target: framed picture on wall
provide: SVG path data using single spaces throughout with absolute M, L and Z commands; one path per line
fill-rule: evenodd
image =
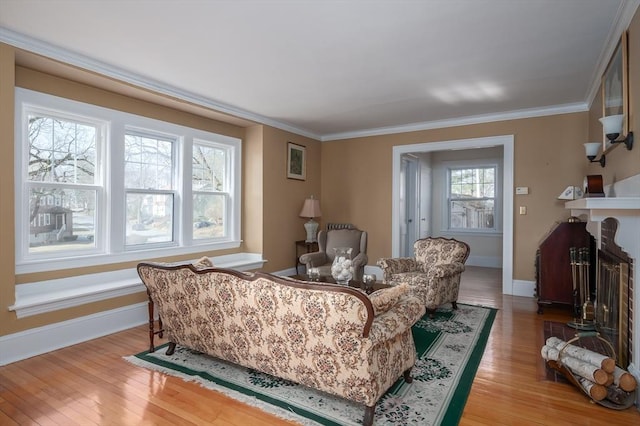
M 627 32 L 625 31 L 622 36 L 602 77 L 602 91 L 603 117 L 620 114 L 624 114 L 623 125 L 623 134 L 628 134 L 628 65 L 627 42 Z M 603 150 L 608 148 L 612 144 L 605 136 L 603 130 Z
M 288 141 L 287 146 L 287 178 L 301 180 L 306 180 L 306 147 Z

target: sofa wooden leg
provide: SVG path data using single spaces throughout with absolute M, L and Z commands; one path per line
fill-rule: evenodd
M 166 352 L 166 355 L 173 355 L 174 352 L 176 347 L 176 343 L 172 342 L 169 342 L 169 344 L 168 348 Z
M 457 301 L 453 301 L 452 304 L 452 306 L 453 310 L 457 310 L 458 306 L 457 308 Z
M 412 383 L 413 379 L 413 378 L 411 375 L 411 368 L 405 370 L 403 374 L 404 379 L 406 383 Z
M 375 412 L 375 405 L 371 407 L 365 405 L 365 411 L 363 421 L 363 426 L 369 426 L 373 425 L 374 416 Z
M 436 310 L 434 309 L 426 309 L 427 312 L 430 319 L 433 319 L 435 315 Z

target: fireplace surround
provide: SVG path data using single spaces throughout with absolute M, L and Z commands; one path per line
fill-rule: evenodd
M 613 247 L 617 246 L 626 257 L 610 259 L 610 264 L 619 264 L 623 269 L 627 259 L 629 264 L 628 273 L 628 298 L 629 304 L 627 308 L 629 315 L 627 330 L 629 346 L 627 350 L 628 358 L 628 371 L 635 376 L 636 380 L 640 383 L 640 284 L 638 286 L 640 254 L 640 174 L 605 187 L 606 197 L 596 198 L 584 198 L 570 201 L 565 203 L 565 207 L 571 210 L 571 214 L 587 221 L 587 229 L 595 238 L 598 249 L 607 253 Z M 617 224 L 617 231 L 612 234 L 610 230 L 612 224 Z M 636 406 L 640 406 L 640 394 L 636 401 Z M 616 239 L 612 245 L 610 238 Z M 611 222 L 610 217 L 616 220 Z

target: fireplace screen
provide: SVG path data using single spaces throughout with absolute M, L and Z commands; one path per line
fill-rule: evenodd
M 629 274 L 629 263 L 599 249 L 598 264 L 598 278 L 596 288 L 596 326 L 601 335 L 611 342 L 616 351 L 618 364 L 623 368 L 627 368 L 630 360 L 630 335 Z

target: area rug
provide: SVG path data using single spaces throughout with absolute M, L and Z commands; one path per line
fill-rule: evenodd
M 412 330 L 416 344 L 418 359 L 412 373 L 414 380 L 410 385 L 400 378 L 380 400 L 376 406 L 374 425 L 456 425 L 460 420 L 474 377 L 483 354 L 497 310 L 490 308 L 460 304 L 457 310 L 439 309 L 433 319 L 425 316 L 415 324 Z M 364 406 L 281 379 L 209 357 L 200 353 L 178 346 L 172 356 L 165 355 L 164 347 L 158 347 L 154 353 L 145 352 L 124 358 L 134 364 L 192 381 L 285 419 L 296 421 L 303 425 L 358 425 L 363 422 Z

